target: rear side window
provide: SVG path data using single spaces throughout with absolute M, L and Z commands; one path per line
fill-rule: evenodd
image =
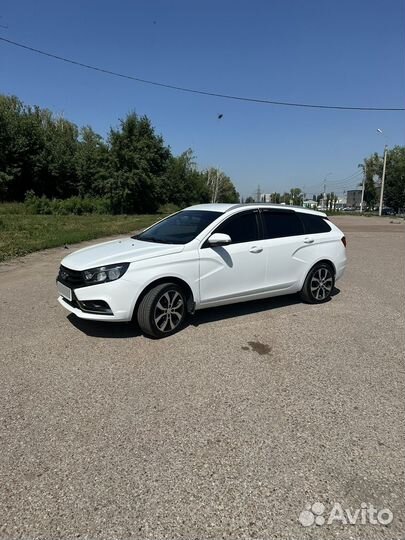
M 308 234 L 325 233 L 331 231 L 331 228 L 325 219 L 320 216 L 310 214 L 300 213 L 300 217 L 304 225 L 305 233 Z
M 264 232 L 264 238 L 268 239 L 286 237 L 295 236 L 304 234 L 304 231 L 302 223 L 297 215 L 294 211 L 272 211 L 264 210 L 262 213 Z
M 245 212 L 231 217 L 219 226 L 214 232 L 226 234 L 230 236 L 233 244 L 241 243 L 258 240 L 257 212 Z

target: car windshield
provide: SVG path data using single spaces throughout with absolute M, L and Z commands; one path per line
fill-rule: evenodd
M 219 212 L 211 211 L 189 210 L 185 210 L 177 213 L 152 226 L 144 232 L 134 236 L 135 239 L 147 242 L 163 243 L 168 244 L 185 244 L 191 241 L 211 223 L 222 214 Z

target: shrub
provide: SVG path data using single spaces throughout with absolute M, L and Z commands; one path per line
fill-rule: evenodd
M 26 193 L 24 204 L 26 207 L 27 213 L 32 214 L 37 214 L 48 215 L 52 214 L 51 201 L 44 196 L 38 197 L 32 190 Z
M 161 214 L 172 214 L 181 210 L 181 206 L 180 208 L 178 205 L 171 203 L 167 203 L 165 204 L 160 206 L 158 210 L 158 213 Z
M 110 201 L 105 198 L 92 198 L 86 197 L 82 198 L 77 196 L 71 197 L 63 200 L 59 199 L 47 199 L 45 196 L 39 197 L 31 191 L 26 194 L 24 205 L 27 214 L 58 215 L 73 215 L 96 214 L 111 214 Z

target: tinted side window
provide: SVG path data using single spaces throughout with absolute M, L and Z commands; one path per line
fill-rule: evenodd
M 257 213 L 251 212 L 245 212 L 232 217 L 231 217 L 219 226 L 214 232 L 228 234 L 232 240 L 232 244 L 254 241 L 258 239 L 258 230 L 256 217 Z
M 262 214 L 265 238 L 269 239 L 274 238 L 286 237 L 304 234 L 303 225 L 296 213 L 288 211 L 281 211 L 275 212 L 264 210 Z
M 331 228 L 325 219 L 320 216 L 302 213 L 299 213 L 305 229 L 305 233 L 308 234 L 325 233 L 331 231 Z

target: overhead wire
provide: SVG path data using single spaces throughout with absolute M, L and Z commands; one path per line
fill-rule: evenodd
M 287 107 L 339 110 L 366 111 L 390 111 L 392 112 L 405 111 L 405 108 L 399 107 L 381 107 L 359 106 L 328 105 L 281 101 L 228 94 L 224 94 L 216 91 L 207 91 L 150 80 L 100 67 L 75 60 L 46 51 L 0 36 L 0 41 L 25 50 L 60 61 L 98 72 L 113 76 L 130 80 L 141 83 L 178 91 L 207 96 L 230 100 L 246 102 Z

